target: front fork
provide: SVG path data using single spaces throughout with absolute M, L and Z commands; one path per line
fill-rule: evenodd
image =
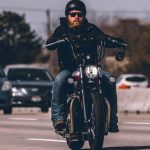
M 85 96 L 84 85 L 84 78 L 83 67 L 84 66 L 80 65 L 80 71 L 81 85 L 81 93 L 82 103 L 83 111 L 84 121 L 85 125 L 88 125 L 87 115 L 86 108 Z
M 83 67 L 81 64 L 80 68 L 80 72 L 81 84 L 80 82 L 81 86 L 81 92 L 80 90 L 81 94 L 80 92 L 81 97 L 77 96 L 78 95 L 74 95 L 71 97 L 70 106 L 70 117 L 69 115 L 70 119 L 69 117 L 70 121 L 70 127 L 69 131 L 70 135 L 72 135 L 76 132 L 75 129 L 75 124 L 74 120 L 75 122 L 75 116 L 74 118 L 75 114 L 75 105 L 76 101 L 81 104 L 79 105 L 82 107 L 83 111 L 84 124 L 86 125 L 88 124 L 87 115 L 86 108 L 85 97 L 84 84 L 83 79 L 84 81 L 83 77 L 84 79 L 83 71 Z M 83 114 L 78 114 L 81 115 Z
M 110 117 L 111 109 L 110 104 L 107 98 L 103 98 L 105 99 L 105 135 L 109 134 L 108 133 L 109 128 L 110 124 Z
M 79 103 L 79 97 L 78 96 L 74 96 L 74 94 L 71 98 L 70 103 L 70 114 L 69 118 L 70 122 L 69 129 L 69 133 L 70 135 L 74 135 L 76 131 L 75 130 L 75 106 L 76 102 Z
M 106 97 L 104 97 L 102 88 L 101 84 L 102 76 L 101 66 L 99 65 L 98 64 L 98 69 L 99 75 L 98 73 L 99 81 L 98 82 L 97 89 L 99 89 L 99 93 L 101 94 L 104 99 L 103 98 L 104 102 L 103 105 L 104 103 L 104 108 L 105 112 L 104 110 L 105 115 L 104 113 L 105 117 L 105 135 L 107 135 L 109 130 L 110 124 L 110 120 L 111 108 L 110 103 Z

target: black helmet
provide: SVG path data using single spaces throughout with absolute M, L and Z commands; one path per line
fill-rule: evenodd
M 70 11 L 73 10 L 80 10 L 84 15 L 85 17 L 86 13 L 86 7 L 84 3 L 80 0 L 70 0 L 67 4 L 65 10 L 65 15 L 67 16 Z

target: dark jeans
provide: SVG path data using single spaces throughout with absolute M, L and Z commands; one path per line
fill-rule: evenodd
M 68 78 L 71 74 L 72 73 L 67 70 L 62 70 L 56 77 L 53 86 L 52 95 L 51 112 L 51 118 L 54 124 L 56 120 L 61 120 L 61 119 L 65 120 L 66 118 L 65 108 L 67 96 L 67 80 Z M 112 107 L 112 115 L 116 114 L 117 112 L 117 102 L 116 89 L 115 80 L 113 76 L 110 73 L 103 71 L 102 75 L 103 81 L 102 85 L 105 90 L 107 94 L 107 96 L 106 96 L 110 102 L 110 103 Z M 118 122 L 117 116 L 115 119 Z
M 105 96 L 108 99 L 111 106 L 110 122 L 110 126 L 114 124 L 118 123 L 117 110 L 118 109 L 117 106 L 117 97 L 116 86 L 116 82 L 114 77 L 109 73 L 105 71 L 103 71 L 102 76 L 103 80 L 102 81 L 102 89 L 104 90 Z
M 67 91 L 66 93 L 67 88 L 66 90 L 67 81 L 68 77 L 72 74 L 67 70 L 63 70 L 56 76 L 53 86 L 52 94 L 51 111 L 51 118 L 54 124 L 56 120 L 64 119 L 62 120 L 66 119 L 66 114 L 64 109 L 65 109 L 66 100 L 67 96 L 66 98 Z

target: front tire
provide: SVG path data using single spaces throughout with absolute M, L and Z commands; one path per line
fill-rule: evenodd
M 105 132 L 105 128 L 104 111 L 104 106 L 103 104 L 104 100 L 102 95 L 98 92 L 92 92 L 92 100 L 93 98 L 92 108 L 89 119 L 90 120 L 88 130 L 88 135 L 89 145 L 91 149 L 92 150 L 101 150 L 103 146 Z
M 67 140 L 67 144 L 70 149 L 74 150 L 78 150 L 82 148 L 84 144 L 84 141 L 81 139 L 77 139 L 73 140 L 69 139 L 65 139 Z

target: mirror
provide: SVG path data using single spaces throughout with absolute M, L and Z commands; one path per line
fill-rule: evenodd
M 124 52 L 119 52 L 118 54 L 117 52 L 116 59 L 118 61 L 122 61 L 123 60 L 125 56 Z

